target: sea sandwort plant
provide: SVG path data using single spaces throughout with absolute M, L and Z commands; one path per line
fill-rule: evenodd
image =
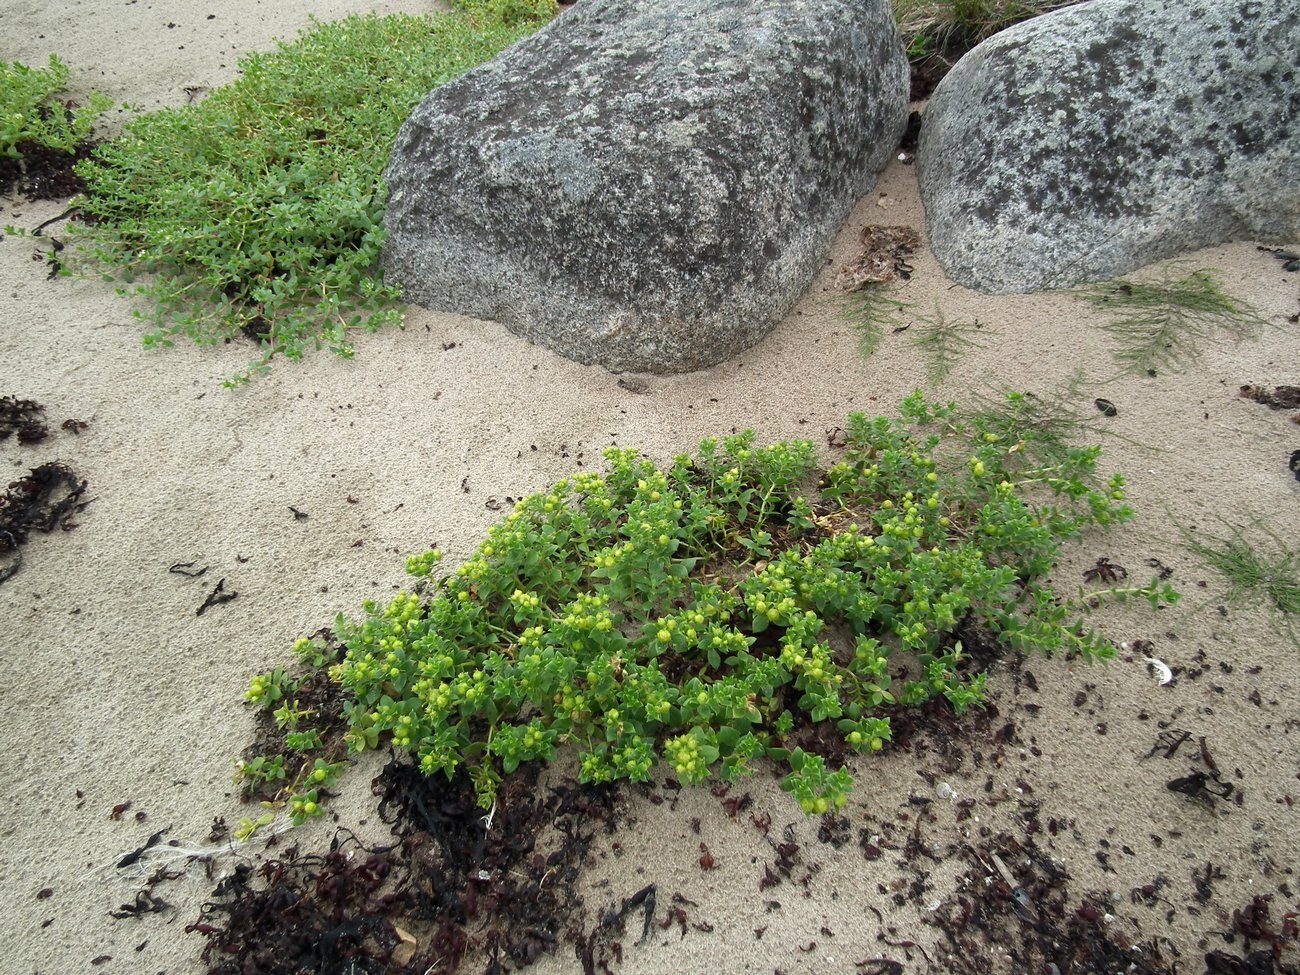
M 67 89 L 72 75 L 68 66 L 52 53 L 45 68 L 30 68 L 18 62 L 0 62 L 0 158 L 21 159 L 23 146 L 37 146 L 71 154 L 91 138 L 96 121 L 112 104 L 108 97 L 95 93 L 90 95 L 85 105 L 77 106 L 60 97 Z
M 971 670 L 959 634 L 972 627 L 1014 650 L 1108 659 L 1115 648 L 1081 621 L 1086 607 L 1054 594 L 1044 581 L 1062 543 L 1086 530 L 1125 522 L 1123 477 L 1098 475 L 1099 447 L 1072 448 L 1044 466 L 1024 440 L 965 422 L 953 406 L 928 401 L 918 392 L 902 403 L 902 420 L 848 416 L 843 457 L 824 472 L 806 440 L 759 447 L 750 433 L 702 442 L 697 453 L 661 467 L 631 449 L 610 449 L 605 473 L 582 472 L 518 503 L 459 568 L 442 573 L 439 551 L 410 557 L 406 568 L 420 583 L 384 604 L 368 603 L 360 620 L 337 619 L 333 642 L 299 640 L 299 656 L 316 660 L 343 692 L 348 745 L 356 752 L 388 743 L 412 756 L 426 775 L 469 775 L 484 809 L 492 807 L 501 780 L 525 762 L 553 760 L 563 748 L 578 749 L 582 782 L 646 781 L 663 761 L 684 784 L 743 776 L 765 761 L 787 766 L 783 786 L 810 815 L 843 806 L 854 781 L 847 768 L 827 765 L 826 754 L 879 752 L 891 741 L 891 713 L 941 697 L 958 713 L 983 701 L 986 675 Z M 290 805 L 296 819 L 319 814 L 322 797 L 305 754 Z M 1138 597 L 1161 607 L 1178 595 L 1154 579 L 1150 584 L 1088 593 L 1087 602 Z M 255 677 L 249 699 L 292 712 L 294 695 L 274 673 Z

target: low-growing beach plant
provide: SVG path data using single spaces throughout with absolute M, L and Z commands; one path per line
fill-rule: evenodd
M 401 124 L 427 92 L 485 61 L 536 29 L 556 10 L 553 0 L 474 0 L 449 13 L 426 16 L 355 16 L 317 28 L 271 53 L 254 53 L 240 60 L 242 77 L 196 104 L 147 114 L 129 123 L 123 137 L 105 145 L 77 168 L 88 189 L 77 205 L 85 221 L 78 239 L 82 265 L 104 269 L 145 301 L 148 310 L 138 313 L 153 324 L 145 345 L 170 345 L 178 335 L 206 344 L 246 336 L 261 343 L 260 370 L 275 356 L 299 358 L 309 349 L 325 346 L 350 356 L 349 329 L 374 329 L 399 322 L 398 292 L 373 270 L 385 236 L 382 215 L 386 194 L 381 175 Z
M 982 347 L 982 343 L 975 336 L 988 333 L 978 323 L 947 319 L 940 304 L 936 300 L 933 317 L 919 319 L 912 340 L 915 346 L 927 359 L 927 377 L 934 388 L 944 382 L 965 351 Z
M 18 62 L 0 62 L 0 157 L 19 159 L 24 146 L 41 147 L 71 154 L 91 138 L 96 121 L 113 103 L 102 94 L 92 93 L 84 105 L 78 106 L 62 98 L 70 81 L 70 69 L 55 55 L 51 54 L 45 68 L 30 68 Z
M 950 66 L 969 50 L 993 35 L 1019 22 L 1080 2 L 1080 0 L 892 0 L 896 19 L 904 38 L 909 59 L 915 63 L 929 59 L 940 60 Z
M 953 405 L 930 402 L 918 392 L 902 402 L 901 420 L 848 416 L 841 459 L 824 471 L 807 440 L 758 447 L 752 432 L 702 442 L 697 453 L 661 466 L 629 449 L 610 448 L 605 473 L 582 472 L 518 503 L 463 565 L 444 573 L 437 550 L 410 557 L 405 568 L 420 583 L 383 604 L 367 603 L 363 619 L 335 621 L 339 655 L 327 672 L 343 689 L 350 747 L 357 752 L 385 743 L 409 752 L 428 775 L 467 773 L 484 808 L 492 807 L 501 780 L 525 762 L 552 760 L 566 747 L 578 750 L 581 781 L 648 780 L 663 760 L 683 784 L 739 777 L 770 761 L 787 765 L 783 786 L 809 814 L 842 807 L 854 781 L 839 756 L 880 752 L 891 739 L 891 714 L 941 698 L 958 714 L 984 701 L 986 675 L 971 668 L 961 635 L 975 634 L 1016 651 L 1109 659 L 1115 647 L 1081 621 L 1087 607 L 1053 594 L 1045 579 L 1064 540 L 1128 520 L 1123 476 L 1098 474 L 1099 447 L 1071 448 L 1045 467 L 1027 442 L 963 420 Z M 1158 607 L 1178 597 L 1155 579 L 1150 585 L 1086 594 L 1087 601 L 1141 597 Z M 307 780 L 291 800 L 297 817 L 320 810 Z M 319 637 L 300 642 L 299 657 L 328 657 Z M 260 701 L 273 681 L 257 678 L 252 689 Z
M 883 284 L 869 283 L 856 290 L 837 297 L 842 316 L 851 324 L 857 336 L 859 353 L 866 359 L 875 353 L 888 330 L 898 329 L 899 316 L 911 307 L 910 303 L 897 298 L 893 289 Z
M 1073 294 L 1107 314 L 1108 320 L 1103 327 L 1118 341 L 1114 357 L 1125 373 L 1154 376 L 1163 371 L 1178 371 L 1198 357 L 1207 342 L 1220 335 L 1236 339 L 1256 337 L 1266 320 L 1247 303 L 1226 294 L 1216 275 L 1208 270 L 1197 270 L 1180 277 L 1171 269 L 1155 281 L 1109 281 L 1076 289 Z
M 262 710 L 276 731 L 267 740 L 250 749 L 236 764 L 235 780 L 245 801 L 256 799 L 273 806 L 287 797 L 293 823 L 297 824 L 322 814 L 323 791 L 332 786 L 346 765 L 337 695 L 321 689 L 330 687 L 323 667 L 335 659 L 319 637 L 299 639 L 293 647 L 305 675 L 291 678 L 282 667 L 252 677 L 244 700 Z M 361 738 L 371 747 L 378 747 L 378 732 Z M 362 733 L 354 723 L 353 735 Z
M 1247 526 L 1223 523 L 1226 535 L 1214 535 L 1204 530 L 1181 529 L 1185 543 L 1191 553 L 1222 575 L 1228 584 L 1228 598 L 1234 601 L 1257 600 L 1281 618 L 1294 637 L 1293 623 L 1300 615 L 1300 550 L 1290 547 L 1261 520 Z M 1251 536 L 1267 538 L 1267 546 L 1251 541 Z

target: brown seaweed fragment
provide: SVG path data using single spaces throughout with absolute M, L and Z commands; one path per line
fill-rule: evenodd
M 870 285 L 881 285 L 910 279 L 912 269 L 906 260 L 920 244 L 919 236 L 913 228 L 907 226 L 867 225 L 862 230 L 862 252 L 850 262 L 842 266 L 836 280 L 837 289 L 849 292 L 857 291 Z
M 26 542 L 32 530 L 49 534 L 57 527 L 66 531 L 75 527 L 72 517 L 83 510 L 91 501 L 82 499 L 87 484 L 61 463 L 46 463 L 32 470 L 26 475 L 10 483 L 6 494 L 0 498 L 0 559 L 9 560 L 9 564 L 0 565 L 0 583 L 12 577 L 22 565 L 19 547 Z

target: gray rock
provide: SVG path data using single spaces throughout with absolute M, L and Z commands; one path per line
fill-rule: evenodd
M 989 293 L 1025 292 L 1115 276 L 1192 249 L 1239 239 L 1294 241 L 1300 234 L 1300 20 L 1295 0 L 1095 0 L 1017 25 L 982 44 L 960 61 L 938 88 L 926 110 L 917 160 L 931 247 L 952 279 Z
M 390 234 L 382 262 L 387 275 L 417 304 L 505 323 L 512 331 L 567 357 L 618 371 L 683 372 L 713 365 L 760 340 L 791 307 L 824 263 L 835 231 L 887 162 L 905 126 L 908 71 L 887 0 L 584 0 L 538 34 L 428 96 L 401 129 L 386 174 L 391 193 L 385 217 Z

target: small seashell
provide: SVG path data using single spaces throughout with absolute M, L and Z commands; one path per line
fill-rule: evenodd
M 1144 657 L 1143 659 L 1150 669 L 1158 675 L 1160 685 L 1163 686 L 1170 684 L 1173 680 L 1173 674 L 1171 668 L 1161 660 L 1151 657 Z

